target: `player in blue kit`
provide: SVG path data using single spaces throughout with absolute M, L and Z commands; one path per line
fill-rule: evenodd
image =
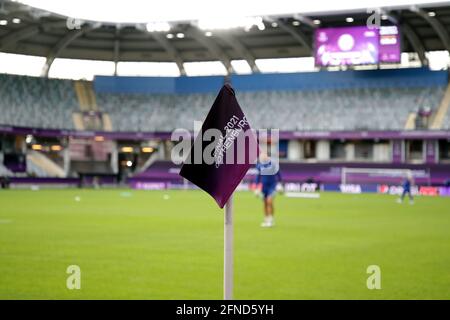
M 402 203 L 405 196 L 406 196 L 407 193 L 409 197 L 409 203 L 413 205 L 414 201 L 411 190 L 411 187 L 413 184 L 414 183 L 412 173 L 410 172 L 408 172 L 404 181 L 403 182 L 402 187 L 403 189 L 401 197 L 398 199 L 398 203 Z
M 282 189 L 281 182 L 281 176 L 277 166 L 265 153 L 261 153 L 259 160 L 256 166 L 257 172 L 256 181 L 255 181 L 257 185 L 262 184 L 262 188 L 261 191 L 257 190 L 257 194 L 262 193 L 264 204 L 264 216 L 265 214 L 264 222 L 260 225 L 263 227 L 274 227 L 274 215 L 273 198 L 278 188 Z

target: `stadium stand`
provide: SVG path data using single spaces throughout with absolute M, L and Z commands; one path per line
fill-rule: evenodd
M 417 104 L 436 107 L 442 98 L 444 90 L 443 86 L 423 88 L 391 88 L 367 89 L 369 88 L 299 91 L 271 91 L 243 92 L 238 94 L 238 98 L 242 107 L 255 128 L 278 128 L 285 130 L 397 130 L 403 129 L 409 113 L 417 111 Z M 165 131 L 177 128 L 192 128 L 194 119 L 201 122 L 215 98 L 214 94 L 166 95 L 120 94 L 98 94 L 100 104 L 110 115 L 115 130 L 124 131 L 131 131 L 135 130 L 144 131 Z M 123 108 L 126 102 L 129 108 Z
M 193 120 L 202 121 L 206 112 L 214 101 L 215 95 L 211 94 L 193 94 L 180 96 L 155 94 L 154 95 L 138 94 L 107 94 L 101 93 L 97 95 L 98 99 L 98 103 L 110 116 L 114 130 L 123 131 L 170 131 L 176 128 L 183 128 L 192 129 Z M 128 107 L 123 109 L 125 102 Z
M 447 85 L 445 92 L 440 104 L 436 110 L 431 118 L 432 121 L 429 126 L 430 129 L 448 129 L 450 125 L 448 116 L 450 109 L 450 85 Z
M 0 95 L 2 98 L 0 101 L 0 123 L 9 125 L 33 127 L 48 128 L 64 128 L 69 129 L 73 128 L 72 117 L 72 113 L 78 109 L 78 103 L 75 94 L 72 81 L 10 75 L 0 74 Z
M 256 127 L 265 128 L 282 128 L 286 130 L 402 130 L 409 113 L 416 111 L 418 104 L 434 106 L 438 105 L 444 90 L 440 87 L 433 88 L 398 88 L 368 89 L 353 89 L 287 92 L 268 92 L 255 94 L 245 93 L 240 97 L 243 108 L 247 110 L 248 117 L 254 120 Z
M 370 73 L 356 72 L 329 73 L 326 77 L 322 73 L 271 75 L 258 75 L 253 79 L 248 76 L 234 79 L 240 104 L 255 128 L 277 128 L 284 130 L 404 130 L 411 116 L 421 108 L 429 108 L 432 112 L 438 109 L 448 84 L 441 74 L 410 69 L 397 71 L 397 82 L 386 84 L 386 78 L 391 75 L 376 70 Z M 0 124 L 32 127 L 70 129 L 79 127 L 74 125 L 73 116 L 86 109 L 100 118 L 107 114 L 111 122 L 108 129 L 118 131 L 171 131 L 177 128 L 193 129 L 193 121 L 202 121 L 214 100 L 216 94 L 214 86 L 220 85 L 221 77 L 198 77 L 191 80 L 198 86 L 184 87 L 176 83 L 171 86 L 180 88 L 176 92 L 169 86 L 152 89 L 147 92 L 134 92 L 121 85 L 123 92 L 97 90 L 82 90 L 71 81 L 6 75 L 0 75 L 0 93 L 3 98 L 0 102 Z M 79 98 L 84 91 L 90 92 L 90 104 Z M 450 116 L 446 115 L 441 127 L 449 129 Z M 133 89 L 133 80 L 128 81 L 128 87 Z M 84 86 L 91 88 L 93 84 L 83 82 Z M 208 80 L 214 83 L 213 87 L 206 85 Z M 156 80 L 147 84 L 152 88 Z M 254 87 L 254 80 L 258 83 L 260 87 Z M 115 81 L 113 76 L 106 81 Z M 158 79 L 160 87 L 164 81 Z M 89 104 L 96 108 L 86 108 Z M 96 129 L 88 127 L 84 129 Z

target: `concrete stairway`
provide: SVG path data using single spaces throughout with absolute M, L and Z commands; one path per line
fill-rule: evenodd
M 75 89 L 78 101 L 80 106 L 80 110 L 89 112 L 90 111 L 98 111 L 95 95 L 94 90 L 93 92 L 92 82 L 86 81 L 76 81 L 74 85 L 75 85 Z
M 74 127 L 78 130 L 93 130 L 112 131 L 112 123 L 109 115 L 100 111 L 97 104 L 94 88 L 93 90 L 93 82 L 87 81 L 75 81 L 74 86 L 79 104 L 80 112 L 73 114 Z M 85 118 L 83 115 L 89 114 Z
M 437 130 L 441 129 L 446 115 L 449 111 L 450 105 L 450 84 L 449 84 L 446 89 L 444 96 L 435 114 L 430 123 L 431 123 L 429 128 Z
M 33 167 L 36 169 L 34 173 L 40 175 L 44 175 L 48 177 L 65 177 L 64 169 L 57 164 L 53 161 L 43 154 L 37 151 L 32 151 L 30 150 L 27 155 L 27 163 L 31 164 L 30 168 L 32 169 Z
M 415 128 L 415 122 L 418 114 L 413 112 L 409 114 L 406 122 L 404 128 L 406 130 L 414 130 Z

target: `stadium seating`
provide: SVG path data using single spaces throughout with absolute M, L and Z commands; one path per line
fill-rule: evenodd
M 421 107 L 437 108 L 443 96 L 446 86 L 430 86 L 368 87 L 289 90 L 241 91 L 237 93 L 238 99 L 254 128 L 278 128 L 282 130 L 402 130 L 410 113 L 415 112 Z M 141 93 L 107 93 L 97 92 L 97 103 L 101 112 L 106 112 L 111 118 L 113 131 L 171 131 L 176 128 L 193 129 L 193 120 L 202 121 L 215 98 L 215 93 L 185 93 L 181 94 Z M 72 81 L 5 75 L 0 75 L 0 124 L 33 127 L 73 129 L 72 113 L 79 110 L 78 103 Z M 443 127 L 450 128 L 450 115 L 446 117 Z
M 109 114 L 111 118 L 114 130 L 123 131 L 171 131 L 176 128 L 180 128 L 193 129 L 193 120 L 203 121 L 208 111 L 214 100 L 215 95 L 211 94 L 167 95 L 155 94 L 156 95 L 134 94 L 97 94 L 97 102 L 101 109 Z
M 0 124 L 31 127 L 50 128 L 62 128 L 69 129 L 73 128 L 72 113 L 78 109 L 78 104 L 73 87 L 72 81 L 20 76 L 8 75 L 0 74 Z
M 330 90 L 288 91 L 259 91 L 238 93 L 238 99 L 252 125 L 256 128 L 278 128 L 285 130 L 402 130 L 409 114 L 417 111 L 419 106 L 428 106 L 432 108 L 438 106 L 444 92 L 444 87 L 416 88 L 363 88 Z M 99 93 L 98 98 L 98 103 L 104 111 L 108 112 L 112 120 L 114 130 L 127 131 L 165 131 L 180 128 L 192 129 L 194 120 L 202 121 L 214 100 L 215 94 L 163 95 L 125 94 L 111 94 Z

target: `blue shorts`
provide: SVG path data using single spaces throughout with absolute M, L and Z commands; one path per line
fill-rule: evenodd
M 262 191 L 264 198 L 265 199 L 274 195 L 276 191 L 276 185 L 265 186 L 263 185 Z

